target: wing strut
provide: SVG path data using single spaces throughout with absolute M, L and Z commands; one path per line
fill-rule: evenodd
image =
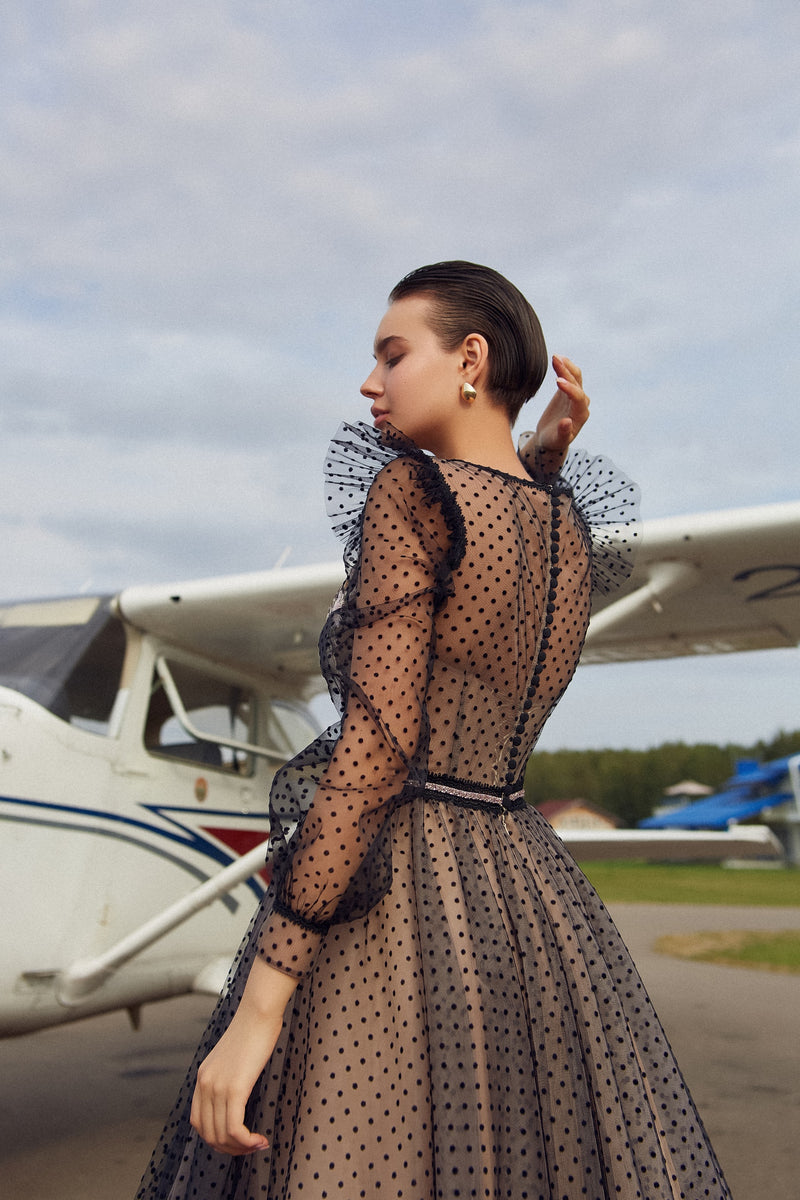
M 599 612 L 592 616 L 586 638 L 586 646 L 590 644 L 593 638 L 607 634 L 617 626 L 636 616 L 644 610 L 652 610 L 659 614 L 663 609 L 663 602 L 671 596 L 686 590 L 695 582 L 699 574 L 698 568 L 692 563 L 681 561 L 664 561 L 648 565 L 648 576 L 645 582 L 634 591 L 621 597 Z
M 58 1002 L 67 1007 L 77 1007 L 89 995 L 105 984 L 117 970 L 150 946 L 237 885 L 256 873 L 264 866 L 267 845 L 261 843 L 198 887 L 129 934 L 102 954 L 90 959 L 79 959 L 60 974 L 57 985 Z

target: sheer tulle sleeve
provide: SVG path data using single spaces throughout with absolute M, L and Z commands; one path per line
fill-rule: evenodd
M 323 669 L 342 716 L 341 722 L 279 775 L 273 788 L 271 812 L 279 821 L 291 814 L 299 783 L 304 790 L 299 826 L 276 866 L 274 910 L 262 933 L 259 952 L 267 962 L 292 975 L 301 976 L 312 962 L 320 937 L 333 922 L 351 918 L 374 905 L 387 884 L 382 833 L 395 806 L 424 778 L 428 731 L 425 698 L 429 677 L 434 612 L 444 593 L 458 551 L 454 501 L 432 461 L 418 453 L 388 460 L 374 479 L 355 523 L 343 513 L 358 504 L 360 468 L 345 476 L 352 505 L 339 499 L 340 533 L 346 538 L 350 572 L 321 638 Z
M 592 552 L 592 583 L 594 592 L 606 595 L 616 590 L 630 575 L 633 569 L 639 513 L 640 489 L 605 456 L 592 456 L 582 449 L 571 451 L 560 475 L 571 488 L 575 503 L 590 532 Z
M 529 473 L 544 486 L 567 487 L 571 493 L 590 542 L 592 557 L 592 586 L 594 592 L 605 595 L 617 589 L 631 575 L 636 545 L 640 498 L 640 489 L 605 456 L 592 456 L 583 449 L 571 449 L 565 462 L 557 473 L 548 472 L 543 465 L 543 456 L 535 445 L 535 435 L 525 432 L 520 439 L 519 456 Z

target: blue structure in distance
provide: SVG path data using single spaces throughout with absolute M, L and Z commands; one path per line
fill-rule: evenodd
M 758 815 L 764 810 L 796 801 L 790 778 L 790 758 L 786 757 L 765 764 L 749 759 L 739 760 L 736 765 L 736 772 L 722 791 L 669 812 L 639 821 L 639 827 L 645 829 L 698 829 L 724 830 L 733 822 L 741 822 Z

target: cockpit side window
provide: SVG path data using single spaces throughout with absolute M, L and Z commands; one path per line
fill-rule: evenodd
M 169 661 L 167 665 L 192 728 L 222 741 L 252 742 L 255 725 L 255 697 L 250 689 L 203 672 L 179 662 Z M 245 776 L 253 773 L 253 757 L 245 751 L 211 740 L 207 741 L 188 731 L 173 708 L 158 672 L 154 671 L 144 734 L 145 747 L 149 752 Z

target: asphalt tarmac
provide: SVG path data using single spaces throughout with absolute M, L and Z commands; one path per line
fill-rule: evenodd
M 728 1178 L 735 1200 L 798 1200 L 800 1165 L 800 977 L 683 962 L 653 953 L 653 941 L 662 934 L 695 930 L 800 928 L 800 910 L 667 905 L 613 905 L 613 912 L 660 1014 Z M 0 1043 L 0 1195 L 6 1200 L 132 1200 L 139 1178 L 205 1023 L 211 1001 L 194 997 L 146 1007 L 141 1031 L 133 1033 L 124 1014 L 114 1014 Z

